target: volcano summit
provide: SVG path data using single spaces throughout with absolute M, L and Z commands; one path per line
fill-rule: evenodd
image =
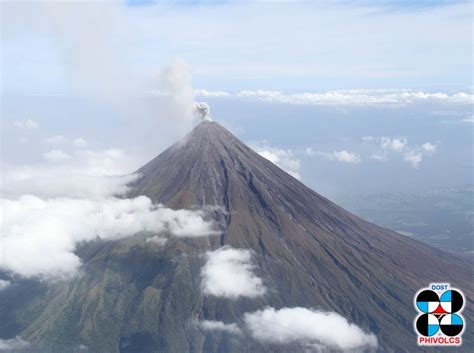
M 19 336 L 41 347 L 43 352 L 68 352 L 82 349 L 92 352 L 157 352 L 196 353 L 229 352 L 348 351 L 410 352 L 426 350 L 417 346 L 413 323 L 416 313 L 413 303 L 415 292 L 433 282 L 443 281 L 463 290 L 468 304 L 473 298 L 471 260 L 438 250 L 358 218 L 315 192 L 252 150 L 216 122 L 203 121 L 187 136 L 138 170 L 139 178 L 130 185 L 129 197 L 143 195 L 172 209 L 200 209 L 206 219 L 214 223 L 214 232 L 207 236 L 180 238 L 144 234 L 113 241 L 99 240 L 83 244 L 76 251 L 84 263 L 82 276 L 58 283 L 42 283 L 29 280 L 0 294 L 0 313 L 10 321 L 0 323 L 0 332 L 4 338 Z M 466 330 L 459 351 L 466 351 L 473 342 L 472 330 Z M 469 305 L 463 313 L 469 325 L 474 317 Z M 20 299 L 22 305 L 11 305 Z

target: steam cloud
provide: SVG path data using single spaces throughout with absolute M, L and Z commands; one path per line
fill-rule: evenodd
M 183 135 L 197 122 L 205 120 L 211 120 L 210 113 L 210 106 L 205 102 L 195 102 L 195 92 L 192 86 L 192 74 L 190 65 L 181 59 L 175 59 L 160 72 L 159 78 L 161 89 L 152 91 L 153 95 L 159 97 L 162 101 L 164 109 L 164 115 L 176 124 L 178 135 Z
M 137 9 L 131 12 L 126 3 L 119 1 L 85 2 L 62 1 L 35 1 L 33 2 L 10 2 L 5 4 L 5 23 L 1 25 L 9 35 L 23 34 L 25 27 L 36 35 L 48 37 L 65 66 L 64 78 L 70 94 L 105 102 L 110 107 L 115 108 L 118 115 L 130 117 L 144 116 L 148 122 L 151 117 L 155 128 L 159 124 L 157 131 L 165 131 L 176 130 L 173 139 L 181 137 L 189 131 L 196 119 L 208 119 L 208 115 L 199 108 L 199 114 L 194 110 L 195 95 L 192 85 L 192 77 L 191 66 L 181 59 L 176 59 L 159 71 L 158 83 L 151 73 L 157 70 L 149 67 L 142 71 L 130 64 L 130 58 L 137 54 L 132 51 L 138 33 L 128 29 L 132 26 L 137 29 Z M 167 94 L 162 101 L 150 103 L 146 94 L 152 87 Z M 15 121 L 14 126 L 20 129 L 35 129 L 40 126 L 35 120 Z M 172 135 L 166 134 L 163 138 L 168 138 Z

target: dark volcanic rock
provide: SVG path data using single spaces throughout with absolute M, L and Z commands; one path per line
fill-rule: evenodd
M 18 317 L 31 323 L 19 332 L 24 338 L 42 345 L 44 351 L 65 352 L 84 344 L 93 352 L 287 352 L 291 347 L 260 344 L 247 335 L 235 336 L 226 333 L 201 331 L 193 323 L 196 319 L 219 320 L 241 324 L 243 313 L 271 306 L 276 308 L 299 306 L 335 311 L 366 330 L 378 335 L 380 352 L 418 352 L 412 321 L 417 314 L 413 306 L 413 298 L 418 289 L 432 282 L 449 282 L 453 286 L 463 289 L 468 303 L 473 299 L 471 263 L 465 259 L 430 247 L 360 219 L 319 195 L 250 149 L 216 122 L 202 122 L 182 141 L 172 146 L 139 170 L 140 177 L 132 186 L 131 196 L 144 195 L 171 208 L 190 208 L 213 207 L 211 215 L 222 232 L 221 236 L 187 239 L 172 238 L 163 246 L 146 243 L 142 235 L 118 241 L 89 243 L 78 250 L 85 264 L 83 276 L 67 283 L 52 284 L 47 292 L 18 312 Z M 225 245 L 253 250 L 258 273 L 269 290 L 265 296 L 255 299 L 244 298 L 233 300 L 204 296 L 200 289 L 200 270 L 204 262 L 202 253 Z M 465 350 L 473 343 L 472 329 L 464 332 Z M 474 317 L 469 305 L 463 313 L 469 325 Z

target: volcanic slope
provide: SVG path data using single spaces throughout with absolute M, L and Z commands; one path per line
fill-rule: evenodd
M 416 345 L 413 321 L 417 314 L 413 304 L 413 297 L 418 290 L 432 282 L 448 282 L 464 291 L 468 303 L 473 300 L 472 265 L 469 260 L 441 251 L 365 221 L 346 211 L 315 192 L 252 150 L 216 122 L 202 122 L 187 136 L 138 170 L 139 178 L 132 184 L 129 196 L 146 195 L 154 201 L 175 209 L 205 209 L 219 231 L 218 235 L 195 238 L 169 237 L 166 244 L 147 242 L 144 234 L 111 242 L 99 241 L 82 245 L 78 252 L 84 263 L 82 276 L 62 284 L 51 284 L 17 313 L 21 336 L 54 352 L 64 352 L 80 345 L 88 346 L 91 352 L 207 352 L 285 352 L 293 348 L 303 350 L 296 342 L 292 345 L 264 343 L 253 338 L 244 323 L 244 314 L 265 308 L 301 307 L 336 312 L 365 331 L 377 335 L 379 352 L 407 352 L 424 351 Z M 240 249 L 251 249 L 255 275 L 262 279 L 267 293 L 255 297 L 223 298 L 203 293 L 201 272 L 206 260 L 205 253 L 224 246 Z M 236 324 L 243 329 L 239 335 L 224 331 L 203 330 L 195 323 L 201 320 L 215 320 Z M 457 351 L 466 351 L 473 342 L 472 329 L 464 332 L 464 345 Z M 469 305 L 463 313 L 469 325 L 474 317 Z

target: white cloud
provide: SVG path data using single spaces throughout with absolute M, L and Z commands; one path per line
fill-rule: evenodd
M 33 194 L 44 197 L 56 197 L 60 196 L 77 197 L 89 197 L 110 196 L 118 194 L 124 194 L 128 189 L 126 185 L 138 176 L 129 174 L 138 168 L 140 161 L 128 155 L 122 150 L 112 148 L 98 151 L 83 149 L 75 151 L 73 156 L 61 158 L 61 153 L 48 154 L 48 158 L 57 161 L 53 164 L 26 166 L 4 166 L 0 183 L 2 193 L 10 197 L 25 194 Z
M 99 175 L 91 174 L 86 170 L 66 167 L 62 165 L 58 166 L 55 165 L 50 168 L 43 166 L 33 167 L 27 166 L 12 168 L 7 168 L 3 173 L 2 183 L 0 188 L 3 195 L 10 197 L 16 197 L 23 194 L 31 193 L 43 197 L 57 197 L 64 196 L 77 198 L 88 197 L 101 197 L 124 194 L 128 189 L 127 184 L 136 179 L 137 175 L 126 175 L 122 176 L 108 175 Z
M 136 81 L 138 75 L 133 75 L 137 68 L 129 58 L 147 58 L 147 60 L 137 60 L 138 70 L 145 66 L 145 70 L 168 53 L 184 53 L 194 58 L 204 54 L 213 60 L 197 68 L 199 74 L 209 78 L 239 79 L 251 86 L 258 82 L 272 80 L 276 86 L 284 84 L 289 76 L 304 79 L 302 85 L 310 86 L 315 79 L 322 81 L 329 80 L 337 85 L 348 80 L 354 82 L 373 79 L 386 85 L 392 81 L 419 84 L 430 78 L 433 84 L 451 76 L 459 83 L 459 76 L 466 76 L 469 64 L 465 54 L 469 48 L 470 19 L 462 15 L 470 12 L 469 4 L 456 3 L 451 6 L 429 6 L 420 11 L 418 7 L 404 7 L 402 11 L 387 11 L 387 2 L 366 2 L 326 4 L 318 1 L 310 1 L 296 6 L 285 0 L 271 7 L 266 4 L 244 4 L 237 0 L 221 6 L 200 6 L 198 17 L 195 8 L 187 6 L 169 8 L 169 1 L 161 1 L 156 7 L 129 10 L 124 2 L 113 1 L 113 9 L 104 9 L 104 1 L 85 6 L 82 2 L 65 10 L 48 2 L 45 21 L 35 18 L 39 6 L 26 6 L 14 12 L 10 5 L 5 28 L 18 27 L 19 19 L 25 18 L 31 31 L 42 34 L 44 25 L 57 25 L 48 29 L 59 48 L 63 48 L 68 71 L 95 95 L 100 91 L 115 95 L 116 91 Z M 31 63 L 30 55 L 23 59 L 21 50 L 17 55 L 9 55 L 11 65 L 17 61 Z M 440 56 L 434 57 L 429 49 L 434 44 L 440 48 Z M 293 53 L 300 53 L 302 57 L 312 59 L 295 62 Z M 348 42 L 346 33 L 360 33 Z M 253 53 L 251 59 L 235 53 Z M 391 38 L 391 46 L 384 47 L 386 38 Z M 236 23 L 245 23 L 236 30 Z M 374 52 L 373 47 L 385 49 Z M 152 45 L 157 42 L 161 43 L 158 48 Z M 304 45 L 311 42 L 319 45 Z M 351 52 L 351 61 L 346 57 Z M 72 52 L 69 59 L 67 49 Z M 107 41 L 110 37 L 118 40 Z M 227 21 L 230 16 L 235 21 Z M 12 77 L 24 77 L 18 74 Z
M 306 155 L 311 156 L 318 156 L 325 159 L 344 163 L 357 164 L 361 162 L 361 158 L 358 154 L 344 150 L 339 151 L 327 152 L 316 151 L 308 146 L 305 151 Z
M 252 253 L 248 250 L 231 248 L 226 246 L 211 252 L 207 252 L 207 261 L 201 270 L 202 288 L 204 293 L 209 295 L 234 299 L 241 297 L 248 297 L 252 298 L 261 296 L 267 291 L 264 286 L 262 280 L 253 273 L 254 267 L 251 260 Z
M 54 162 L 61 162 L 72 159 L 72 156 L 59 149 L 55 149 L 47 152 L 43 154 L 43 156 L 47 161 Z
M 413 148 L 405 152 L 403 156 L 404 161 L 410 164 L 413 168 L 418 169 L 420 165 L 423 161 L 425 157 L 431 156 L 435 153 L 437 149 L 437 145 L 429 142 L 426 142 L 420 146 L 416 146 Z
M 357 164 L 360 163 L 361 159 L 357 154 L 343 150 L 341 151 L 335 151 L 334 150 L 333 155 L 335 159 L 336 160 L 340 162 Z
M 83 148 L 87 147 L 88 143 L 85 139 L 81 138 L 77 138 L 73 140 L 73 145 L 78 148 Z
M 198 94 L 207 97 L 222 97 L 280 103 L 302 105 L 346 106 L 351 107 L 369 107 L 392 106 L 402 106 L 425 102 L 455 104 L 467 105 L 474 103 L 474 95 L 462 92 L 451 94 L 439 92 L 434 93 L 430 93 L 408 89 L 353 89 L 351 90 L 339 90 L 316 93 L 312 92 L 296 93 L 288 93 L 277 91 L 253 90 L 245 90 L 234 93 L 222 91 L 215 91 L 201 90 L 197 91 Z
M 225 323 L 221 321 L 201 320 L 203 321 L 198 321 L 197 324 L 202 330 L 207 331 L 219 331 L 226 332 L 234 334 L 239 334 L 242 332 L 241 331 L 238 326 L 234 323 L 229 324 L 225 324 Z
M 48 144 L 55 144 L 53 145 L 63 144 L 67 141 L 65 137 L 61 135 L 56 135 L 45 139 L 44 142 Z
M 153 236 L 146 239 L 147 244 L 148 243 L 153 243 L 162 246 L 166 244 L 167 240 L 167 238 L 160 236 Z
M 369 156 L 370 159 L 381 162 L 385 162 L 389 160 L 388 159 L 387 154 L 383 153 L 375 153 Z
M 404 161 L 408 163 L 415 168 L 419 168 L 424 159 L 424 157 L 431 156 L 437 151 L 437 145 L 430 142 L 426 142 L 420 146 L 418 145 L 413 146 L 408 143 L 408 139 L 405 137 L 392 137 L 382 136 L 378 137 L 370 136 L 362 137 L 362 141 L 367 144 L 378 144 L 378 150 L 372 153 L 369 158 L 376 161 L 383 162 L 388 161 L 390 156 L 402 156 Z
M 381 148 L 399 152 L 403 150 L 406 146 L 408 142 L 406 138 L 399 138 L 381 137 L 380 140 Z
M 268 307 L 263 310 L 245 314 L 244 319 L 246 325 L 252 336 L 258 340 L 264 342 L 280 344 L 299 344 L 308 349 L 320 350 L 320 348 L 324 348 L 344 350 L 353 350 L 365 348 L 374 348 L 378 345 L 376 336 L 365 332 L 354 324 L 348 322 L 345 318 L 334 312 L 327 312 L 317 311 L 299 307 L 291 308 L 285 308 L 278 310 Z
M 318 155 L 319 152 L 310 147 L 307 147 L 305 150 L 305 154 L 310 157 Z
M 415 169 L 419 168 L 419 166 L 423 160 L 423 156 L 421 152 L 409 151 L 404 154 L 404 160 L 412 165 Z
M 227 97 L 231 96 L 231 94 L 227 92 L 223 91 L 211 91 L 203 89 L 196 89 L 195 92 L 196 96 L 207 97 Z
M 13 124 L 16 127 L 20 129 L 35 129 L 39 128 L 39 123 L 33 120 L 29 119 L 22 121 L 14 121 Z
M 6 288 L 11 285 L 11 282 L 7 280 L 4 280 L 0 279 L 0 291 Z
M 434 153 L 436 150 L 437 146 L 434 144 L 427 142 L 421 146 L 424 151 L 430 153 Z
M 28 277 L 53 278 L 74 275 L 82 264 L 80 258 L 74 253 L 76 245 L 81 242 L 97 239 L 116 239 L 126 237 L 144 231 L 169 234 L 180 237 L 196 237 L 217 234 L 212 228 L 212 223 L 204 220 L 202 211 L 174 210 L 152 204 L 151 200 L 144 196 L 131 199 L 104 198 L 84 199 L 59 198 L 43 199 L 30 195 L 25 195 L 16 200 L 2 199 L 3 214 L 0 225 L 2 232 L 2 241 L 0 245 L 0 254 L 4 254 L 0 261 L 0 268 Z
M 221 232 L 212 229 L 212 223 L 204 220 L 205 212 L 198 210 L 187 210 L 183 209 L 175 210 L 163 207 L 160 204 L 157 209 L 159 212 L 155 215 L 160 217 L 156 219 L 161 219 L 168 230 L 173 235 L 179 237 L 199 237 L 211 235 L 217 235 Z
M 468 123 L 474 123 L 474 115 L 469 116 L 467 117 L 462 120 L 461 121 L 461 122 Z
M 28 347 L 29 343 L 19 337 L 14 337 L 16 338 L 8 339 L 0 339 L 0 352 L 10 352 L 24 349 Z
M 295 178 L 301 181 L 301 176 L 299 172 L 300 168 L 300 162 L 293 154 L 292 150 L 288 149 L 286 150 L 269 146 L 265 141 L 260 143 L 251 144 L 251 147 L 260 155 L 276 165 Z
M 91 150 L 77 150 L 74 154 L 74 162 L 72 165 L 73 168 L 79 168 L 90 175 L 118 175 L 127 174 L 135 170 L 139 164 L 135 159 L 125 153 L 123 150 L 115 148 L 111 148 L 97 151 Z

